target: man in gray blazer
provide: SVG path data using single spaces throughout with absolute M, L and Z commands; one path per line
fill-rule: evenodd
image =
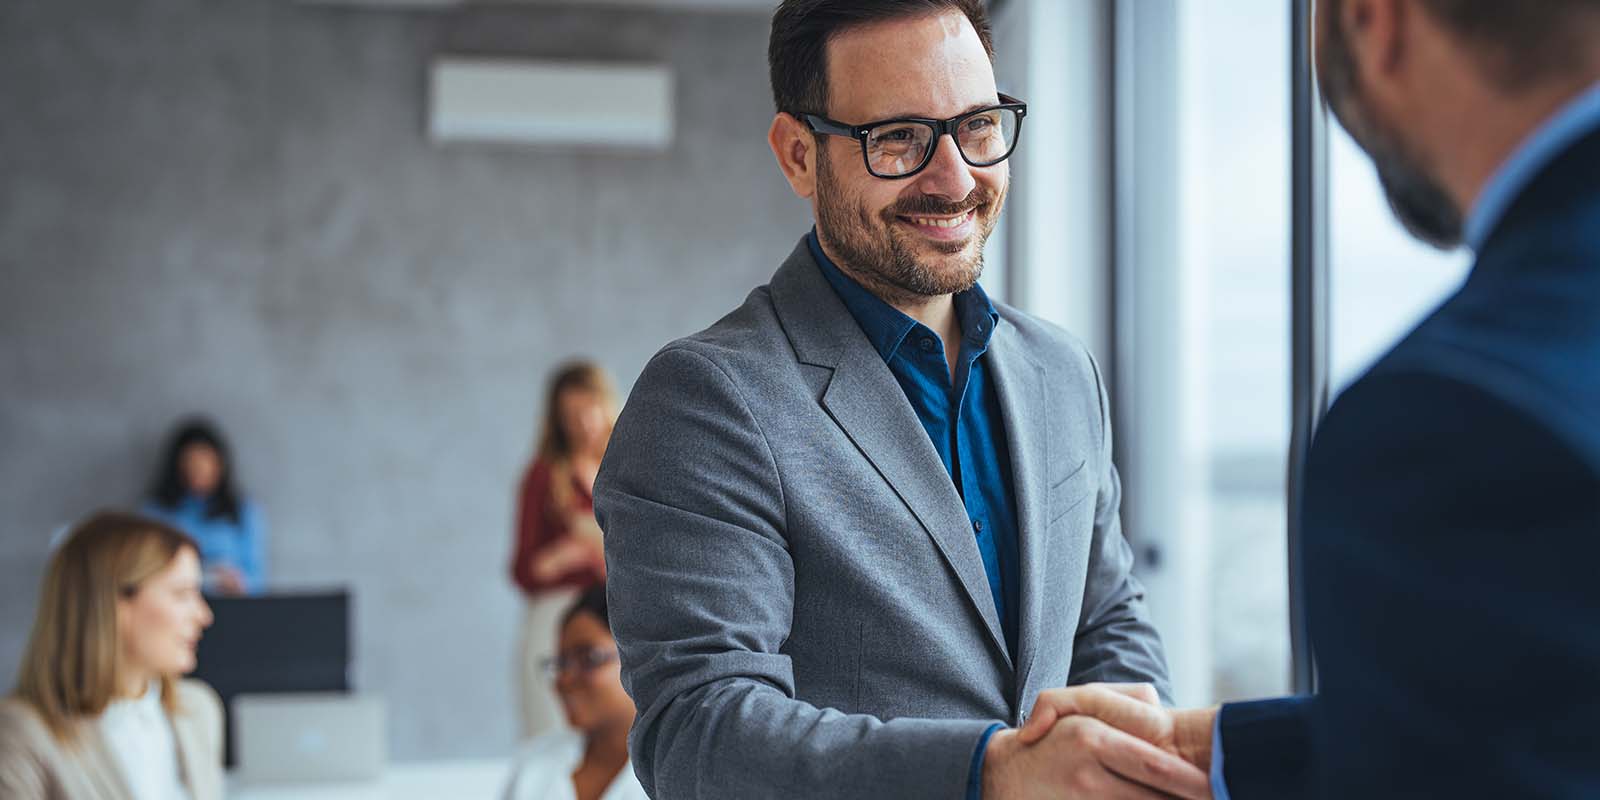
M 988 22 L 980 0 L 787 0 L 774 15 L 769 56 L 778 111 L 768 139 L 790 186 L 813 205 L 817 223 L 766 284 L 710 329 L 667 345 L 648 363 L 623 410 L 595 485 L 595 507 L 606 536 L 610 605 L 627 688 L 640 712 L 629 743 L 638 778 L 654 798 L 855 797 L 1206 796 L 1204 772 L 1090 717 L 1067 718 L 1038 745 L 1022 749 L 1011 729 L 1044 689 L 1088 682 L 1144 684 L 1120 689 L 1153 703 L 1168 694 L 1165 663 L 1119 523 L 1119 490 L 1103 379 L 1086 349 L 1066 332 L 988 299 L 978 284 L 983 243 L 1000 214 L 1025 105 L 996 93 Z

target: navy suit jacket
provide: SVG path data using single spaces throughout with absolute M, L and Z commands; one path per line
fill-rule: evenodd
M 1220 720 L 1226 782 L 1232 799 L 1308 797 L 1347 798 L 1399 797 L 1600 798 L 1600 133 L 1593 133 L 1557 157 L 1521 194 L 1483 246 L 1466 284 L 1337 401 L 1314 439 L 1306 475 L 1302 530 L 1308 620 L 1321 683 L 1316 697 L 1225 705 Z

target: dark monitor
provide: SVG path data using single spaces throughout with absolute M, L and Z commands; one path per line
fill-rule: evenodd
M 214 615 L 214 624 L 206 630 L 197 647 L 197 667 L 192 676 L 209 684 L 220 696 L 227 710 L 234 696 L 244 693 L 349 691 L 350 636 L 348 591 L 338 590 L 329 592 L 263 595 L 246 597 L 206 597 Z M 225 764 L 234 765 L 232 732 L 226 737 Z

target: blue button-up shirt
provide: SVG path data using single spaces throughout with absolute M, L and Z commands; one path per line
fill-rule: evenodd
M 1017 651 L 1020 569 L 1019 539 L 1009 451 L 998 396 L 984 360 L 1000 316 L 980 285 L 952 296 L 962 335 L 953 377 L 942 340 L 934 331 L 889 305 L 842 272 L 824 253 L 813 229 L 807 240 L 814 260 L 895 377 L 930 438 L 965 505 L 1009 651 L 1015 657 Z M 980 740 L 971 765 L 968 797 L 976 797 L 981 780 L 982 756 L 988 739 L 999 726 L 995 726 Z

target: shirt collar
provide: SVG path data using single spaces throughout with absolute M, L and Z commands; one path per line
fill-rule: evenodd
M 1497 168 L 1483 189 L 1465 221 L 1464 240 L 1473 251 L 1480 251 L 1490 235 L 1513 203 L 1535 177 L 1553 160 L 1577 141 L 1600 127 L 1600 82 L 1597 82 L 1543 123 L 1519 145 L 1512 155 Z
M 806 238 L 810 251 L 820 270 L 860 326 L 870 342 L 885 361 L 889 360 L 912 331 L 925 326 L 882 300 L 840 269 L 824 253 L 814 227 Z M 954 294 L 953 301 L 963 334 L 963 346 L 972 346 L 978 353 L 986 350 L 999 320 L 999 315 L 982 287 L 975 283 L 971 289 Z

